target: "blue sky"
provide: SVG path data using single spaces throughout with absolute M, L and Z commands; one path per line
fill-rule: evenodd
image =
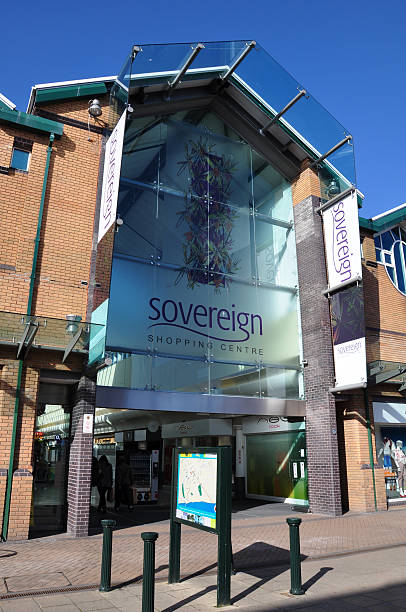
M 340 3 L 323 0 L 248 1 L 206 0 L 128 1 L 53 2 L 39 0 L 35 3 L 24 1 L 17 4 L 7 3 L 2 7 L 2 21 L 10 27 L 2 33 L 1 48 L 0 91 L 15 103 L 19 110 L 26 110 L 31 84 L 116 74 L 133 43 L 142 43 L 250 39 L 256 40 L 350 131 L 354 138 L 358 188 L 366 195 L 362 215 L 369 217 L 406 202 L 404 185 L 405 167 L 403 151 L 406 138 L 405 104 L 406 94 L 406 61 L 405 43 L 406 3 L 401 0 L 391 0 L 386 3 L 376 0 L 344 0 Z

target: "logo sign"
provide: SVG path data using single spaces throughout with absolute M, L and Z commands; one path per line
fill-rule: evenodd
M 115 221 L 116 215 L 120 173 L 125 126 L 126 116 L 126 110 L 124 112 L 108 140 L 106 145 L 104 167 L 101 201 L 98 237 L 98 243 L 101 240 L 111 226 Z
M 342 283 L 357 279 L 362 277 L 358 212 L 358 208 L 356 192 L 354 190 L 352 193 L 323 211 L 323 223 L 328 275 L 329 288 L 338 286 Z

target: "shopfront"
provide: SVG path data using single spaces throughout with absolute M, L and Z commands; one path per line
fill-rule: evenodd
M 403 499 L 406 503 L 406 404 L 398 398 L 389 399 L 384 402 L 379 401 L 373 402 L 377 459 L 378 465 L 384 469 L 386 492 L 388 503 L 400 503 Z

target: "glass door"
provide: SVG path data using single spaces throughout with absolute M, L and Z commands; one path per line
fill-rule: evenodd
M 37 413 L 34 435 L 33 464 L 33 493 L 30 526 L 30 536 L 48 535 L 65 531 L 66 525 L 66 503 L 69 449 L 70 406 L 59 404 L 40 404 Z

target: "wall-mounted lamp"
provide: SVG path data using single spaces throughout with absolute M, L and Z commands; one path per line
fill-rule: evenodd
M 327 189 L 327 194 L 329 198 L 332 198 L 340 193 L 340 188 L 338 182 L 334 179 L 332 179 Z
M 95 118 L 101 116 L 102 114 L 102 109 L 99 100 L 95 99 L 89 102 L 89 106 L 88 110 L 89 114 L 90 115 Z
M 82 319 L 82 317 L 78 315 L 71 314 L 67 314 L 65 319 L 69 322 L 68 323 L 66 327 L 66 332 L 71 335 L 73 335 L 79 330 L 79 326 L 78 323 L 80 323 Z

